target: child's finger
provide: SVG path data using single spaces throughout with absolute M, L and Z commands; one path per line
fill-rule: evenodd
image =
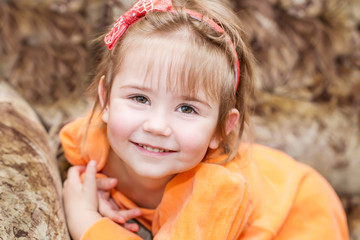
M 139 230 L 139 225 L 135 223 L 125 223 L 124 226 L 124 228 L 130 231 L 134 232 L 138 232 Z
M 85 167 L 86 166 L 72 166 L 74 167 L 70 167 L 68 171 L 67 176 L 68 181 L 76 183 L 81 183 L 80 174 L 84 171 Z
M 109 201 L 109 194 L 108 192 L 104 192 L 98 191 L 99 201 L 99 211 L 102 216 L 107 217 L 116 222 L 122 224 L 126 222 L 124 218 L 119 212 L 120 211 L 118 207 L 117 206 L 113 206 L 112 202 Z
M 111 192 L 107 191 L 98 190 L 98 195 L 99 199 L 104 199 L 105 201 L 109 201 L 108 200 L 110 197 L 110 193 Z
M 100 203 L 104 203 L 107 204 L 110 208 L 111 209 L 115 211 L 119 211 L 120 209 L 119 207 L 113 200 L 110 196 L 110 192 L 108 191 L 104 191 L 98 190 L 98 194 L 99 198 L 102 202 Z
M 98 178 L 96 181 L 98 189 L 104 191 L 109 191 L 113 188 L 116 187 L 118 180 L 114 178 Z
M 107 192 L 98 191 L 99 201 L 99 211 L 102 216 L 107 217 L 118 223 L 124 223 L 129 220 L 138 217 L 142 214 L 140 210 L 141 209 L 120 210 L 118 206 L 109 198 L 109 193 Z
M 124 210 L 120 210 L 119 213 L 125 220 L 126 221 L 133 219 L 142 215 L 141 210 L 137 208 L 133 208 L 135 209 Z
M 97 196 L 96 177 L 97 170 L 96 165 L 97 165 L 96 162 L 97 161 L 91 160 L 88 164 L 85 171 L 84 184 L 83 182 L 84 193 L 86 196 L 87 197 L 92 198 Z

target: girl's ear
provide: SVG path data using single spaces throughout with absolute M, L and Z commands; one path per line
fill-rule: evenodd
M 228 113 L 225 123 L 225 131 L 226 135 L 230 134 L 231 131 L 235 128 L 240 116 L 239 112 L 237 109 L 233 108 Z M 221 140 L 222 142 L 222 138 L 217 132 L 212 138 L 209 144 L 209 148 L 211 149 L 215 149 L 219 147 Z
M 108 106 L 105 106 L 105 109 L 104 107 L 106 96 L 105 98 L 106 94 L 105 88 L 104 86 L 105 76 L 103 75 L 100 80 L 99 83 L 98 88 L 98 92 L 99 100 L 101 107 L 102 108 L 104 109 L 102 115 L 102 119 L 106 124 L 108 121 Z
M 235 128 L 237 123 L 238 123 L 240 115 L 239 111 L 235 108 L 234 108 L 229 111 L 226 121 L 225 131 L 226 135 L 230 134 L 231 131 Z

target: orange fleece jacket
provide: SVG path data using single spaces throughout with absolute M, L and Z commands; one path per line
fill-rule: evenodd
M 232 239 L 274 239 L 297 240 L 348 239 L 348 231 L 345 214 L 337 195 L 324 178 L 311 168 L 294 160 L 282 152 L 262 146 L 254 144 L 245 151 L 239 149 L 239 157 L 224 165 L 216 164 L 227 156 L 222 156 L 206 160 L 193 169 L 175 176 L 167 185 L 161 202 L 155 210 L 147 209 L 141 209 L 144 215 L 137 219 L 152 232 L 155 240 L 174 240 L 207 239 L 219 240 Z M 88 118 L 79 119 L 65 126 L 60 133 L 60 138 L 68 161 L 75 165 L 86 165 L 92 158 L 98 162 L 99 173 L 106 163 L 109 146 L 106 134 L 106 130 L 99 117 L 95 116 L 88 130 L 87 139 L 83 145 L 82 141 L 87 127 Z M 137 235 L 131 232 L 107 218 L 102 218 L 87 230 L 81 239 L 85 240 L 142 239 Z M 122 209 L 137 207 L 132 201 L 114 189 L 111 195 Z

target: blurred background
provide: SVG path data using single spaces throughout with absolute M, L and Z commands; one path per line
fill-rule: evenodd
M 341 198 L 348 216 L 351 239 L 360 239 L 360 0 L 230 0 L 230 3 L 241 19 L 257 60 L 257 71 L 256 94 L 252 103 L 253 117 L 254 141 L 282 150 L 298 160 L 314 167 L 329 181 Z M 50 138 L 51 147 L 56 154 L 59 167 L 63 173 L 66 166 L 59 144 L 58 131 L 64 123 L 86 113 L 91 106 L 91 100 L 84 98 L 83 93 L 92 78 L 97 59 L 89 46 L 90 40 L 97 36 L 136 1 L 129 0 L 0 0 L 0 81 L 9 85 L 25 99 L 35 111 Z

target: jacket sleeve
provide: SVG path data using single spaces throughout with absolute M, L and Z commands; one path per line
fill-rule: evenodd
M 143 238 L 141 238 L 137 235 L 127 230 L 121 226 L 117 224 L 111 220 L 107 218 L 103 218 L 99 220 L 88 229 L 81 238 L 81 240 L 117 240 L 121 239 L 128 240 L 140 240 Z
M 304 178 L 300 185 L 296 196 L 287 218 L 278 233 L 276 239 L 309 240 L 325 239 L 344 240 L 349 239 L 346 217 L 340 201 L 332 188 L 324 178 L 314 170 L 309 168 L 309 172 Z

